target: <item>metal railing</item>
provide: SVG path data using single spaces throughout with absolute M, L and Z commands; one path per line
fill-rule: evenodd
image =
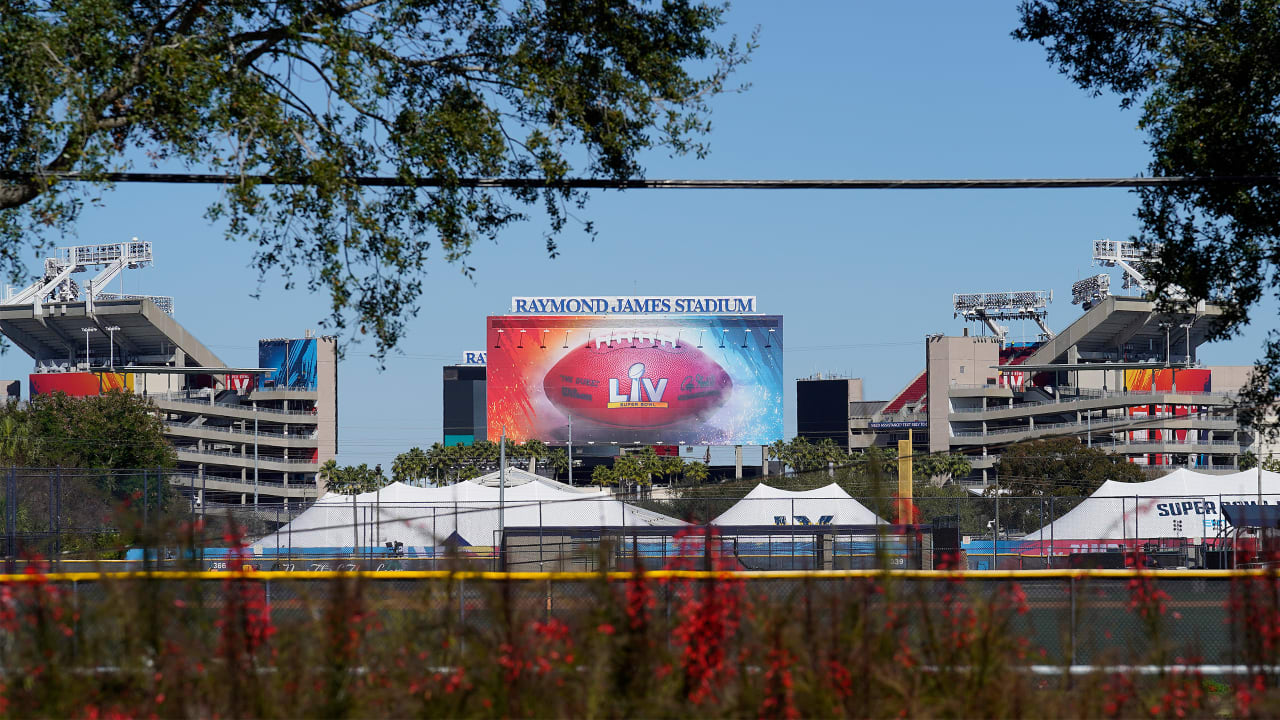
M 1058 394 L 1053 401 L 1032 401 L 983 407 L 958 407 L 951 411 L 956 414 L 974 414 L 1048 405 L 1064 405 L 1106 398 L 1148 398 L 1159 395 L 1189 395 L 1201 398 L 1221 400 L 1225 402 L 1233 401 L 1236 397 L 1235 393 L 1208 391 L 1105 390 L 1089 388 L 1072 388 L 1070 394 Z M 952 387 L 965 387 L 953 385 Z
M 193 397 L 190 393 L 181 392 L 148 393 L 145 397 L 165 401 L 243 410 L 249 412 L 258 412 L 309 418 L 315 418 L 315 410 L 287 410 L 240 404 L 236 403 L 209 402 L 207 394 Z
M 189 453 L 193 454 L 235 458 L 246 461 L 250 461 L 254 459 L 252 454 L 236 453 L 227 451 L 203 450 L 192 448 L 177 448 L 178 453 Z M 292 464 L 303 464 L 318 465 L 317 461 L 310 459 L 299 459 L 263 456 L 260 452 L 257 459 L 260 462 Z
M 1098 430 L 1112 429 L 1137 424 L 1143 426 L 1135 430 L 1183 430 L 1194 431 L 1194 428 L 1165 428 L 1152 424 L 1153 421 L 1162 421 L 1197 420 L 1201 422 L 1232 422 L 1229 418 L 1197 416 L 1193 415 L 1179 416 L 1167 415 L 1169 416 L 1130 416 L 1119 418 L 1093 419 L 1089 421 L 1049 423 L 1036 422 L 1033 426 L 1022 426 L 981 430 L 955 430 L 950 434 L 954 437 L 981 437 L 1067 428 L 1074 428 Z
M 315 430 L 310 433 L 280 433 L 276 432 L 243 430 L 223 427 L 166 421 L 165 426 L 171 428 L 198 431 L 206 431 L 245 436 L 251 438 L 255 436 L 285 439 L 312 440 L 318 436 Z
M 202 489 L 201 484 L 204 480 L 226 483 L 242 484 L 252 487 L 255 483 L 254 478 L 227 477 L 206 473 L 203 477 L 195 473 L 174 472 L 165 474 L 170 484 L 182 488 Z M 315 488 L 314 483 L 303 481 L 285 482 L 280 480 L 266 479 L 258 479 L 257 484 L 261 486 L 267 486 L 279 488 Z

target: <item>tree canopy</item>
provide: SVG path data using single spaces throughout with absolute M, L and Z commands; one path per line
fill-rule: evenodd
M 38 467 L 58 466 L 91 469 L 168 469 L 176 465 L 176 452 L 163 436 L 163 425 L 146 399 L 131 393 L 113 391 L 90 397 L 70 397 L 62 393 L 36 396 L 25 409 L 7 405 L 0 427 L 9 438 L 18 438 L 10 447 L 13 453 L 5 458 L 9 463 Z
M 724 91 L 731 72 L 747 59 L 754 42 L 715 38 L 726 8 L 691 0 L 582 2 L 559 0 L 441 2 L 410 0 L 172 2 L 1 0 L 0 10 L 0 262 L 16 276 L 32 245 L 73 229 L 84 203 L 101 190 L 58 180 L 58 173 L 75 172 L 91 180 L 139 165 L 232 174 L 236 179 L 208 209 L 207 218 L 223 223 L 227 237 L 250 243 L 260 279 L 275 274 L 330 296 L 330 325 L 372 337 L 379 357 L 395 346 L 416 311 L 429 252 L 470 274 L 466 256 L 477 239 L 492 239 L 536 206 L 548 220 L 547 251 L 556 255 L 556 237 L 585 195 L 552 183 L 573 174 L 619 182 L 642 175 L 640 153 L 655 148 L 702 156 L 711 97 Z M 508 176 L 534 178 L 529 185 L 506 191 L 465 181 Z M 400 186 L 370 186 L 357 181 L 362 176 L 393 177 Z
M 1115 93 L 1123 107 L 1141 106 L 1140 128 L 1145 131 L 1152 156 L 1148 169 L 1152 176 L 1185 176 L 1208 181 L 1199 184 L 1150 187 L 1138 190 L 1141 232 L 1135 239 L 1159 260 L 1143 269 L 1157 285 L 1157 294 L 1167 306 L 1184 309 L 1203 299 L 1223 306 L 1223 321 L 1210 329 L 1214 338 L 1232 337 L 1240 332 L 1265 295 L 1280 296 L 1280 185 L 1248 178 L 1280 176 L 1280 127 L 1274 120 L 1280 95 L 1280 0 L 1024 0 L 1020 6 L 1021 22 L 1013 37 L 1045 46 L 1049 62 L 1085 90 Z M 1280 330 L 1271 327 L 1258 368 L 1243 396 L 1242 419 L 1275 434 L 1278 422 L 1266 412 L 1280 397 Z
M 371 492 L 391 483 L 382 472 L 381 465 L 371 468 L 363 463 L 358 466 L 340 466 L 332 459 L 325 462 L 319 470 L 319 475 L 323 478 L 327 491 L 345 495 L 350 495 Z
M 1099 449 L 1087 447 L 1074 437 L 1060 437 L 1017 443 L 1003 450 L 996 465 L 1002 493 L 1018 497 L 1067 496 L 1086 496 L 1091 494 L 1107 480 L 1126 482 L 1142 482 L 1148 479 L 1139 466 L 1128 462 L 1123 457 L 1109 454 Z

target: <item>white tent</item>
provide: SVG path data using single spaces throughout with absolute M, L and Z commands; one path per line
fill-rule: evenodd
M 839 485 L 833 483 L 825 487 L 804 491 L 791 491 L 759 484 L 743 498 L 711 522 L 717 525 L 816 525 L 820 524 L 861 525 L 881 524 L 885 522 L 843 490 Z
M 1195 539 L 1216 537 L 1226 524 L 1222 511 L 1222 504 L 1258 504 L 1260 482 L 1263 504 L 1280 504 L 1280 474 L 1266 471 L 1250 470 L 1227 475 L 1207 475 L 1184 468 L 1157 479 L 1139 483 L 1106 482 L 1087 499 L 1049 525 L 1026 536 L 1024 541 L 1125 540 L 1179 537 Z
M 451 538 L 467 545 L 492 546 L 497 539 L 500 523 L 508 527 L 595 527 L 604 525 L 639 526 L 682 525 L 681 521 L 618 501 L 605 490 L 572 487 L 515 468 L 507 469 L 505 494 L 498 488 L 497 473 L 443 487 L 422 488 L 395 482 L 375 492 L 353 496 L 328 493 L 287 525 L 253 545 L 255 552 L 280 548 L 342 548 L 380 546 L 389 541 L 402 543 L 408 548 L 437 547 Z

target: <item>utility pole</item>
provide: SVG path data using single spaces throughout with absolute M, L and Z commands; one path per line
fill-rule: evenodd
M 505 534 L 505 472 L 506 468 L 505 453 L 505 423 L 502 427 L 500 439 L 499 478 L 500 499 L 499 512 L 499 536 L 497 540 L 500 548 Z
M 258 419 L 255 415 L 254 422 L 254 508 L 257 512 L 259 500 L 259 464 L 258 441 Z
M 998 548 L 1000 527 L 999 510 L 1000 489 L 999 482 L 999 472 L 997 471 L 995 479 L 996 484 L 995 505 L 994 530 L 993 539 L 993 555 L 992 570 L 998 570 L 998 556 L 999 558 Z

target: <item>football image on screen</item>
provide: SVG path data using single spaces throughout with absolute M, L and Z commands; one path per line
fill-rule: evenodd
M 567 442 L 571 423 L 574 442 L 734 444 L 767 444 L 782 436 L 782 340 L 780 316 L 749 315 L 745 316 L 490 316 L 487 379 L 488 432 L 491 438 L 505 434 L 513 440 L 537 439 L 551 443 Z

